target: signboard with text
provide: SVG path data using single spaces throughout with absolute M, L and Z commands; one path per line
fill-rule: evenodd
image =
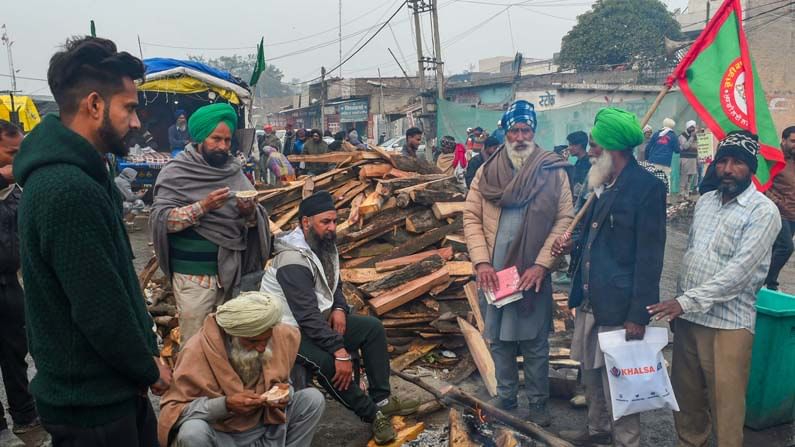
M 367 100 L 358 100 L 340 104 L 339 107 L 340 123 L 368 121 L 369 104 Z

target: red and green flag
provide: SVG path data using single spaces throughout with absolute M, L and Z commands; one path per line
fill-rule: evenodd
M 758 169 L 754 180 L 758 189 L 763 192 L 770 187 L 773 179 L 784 167 L 784 158 L 779 145 L 779 137 L 770 113 L 762 86 L 752 61 L 742 22 L 741 0 L 725 0 L 719 9 L 666 82 L 668 86 L 678 83 L 682 93 L 713 134 L 722 139 L 728 133 L 735 130 L 747 130 L 759 135 L 760 149 Z

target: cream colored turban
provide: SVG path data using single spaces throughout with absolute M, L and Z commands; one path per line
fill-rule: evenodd
M 239 337 L 254 337 L 260 335 L 280 322 L 282 315 L 282 307 L 279 301 L 262 292 L 244 292 L 237 297 L 218 307 L 216 314 L 216 322 L 228 335 Z

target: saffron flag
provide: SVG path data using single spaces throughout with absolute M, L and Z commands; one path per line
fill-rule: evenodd
M 784 158 L 779 145 L 779 137 L 770 113 L 762 86 L 752 61 L 743 27 L 742 18 L 741 0 L 725 0 L 668 79 L 666 85 L 671 86 L 677 82 L 686 99 L 716 137 L 722 139 L 728 133 L 735 130 L 747 130 L 758 135 L 760 144 L 759 164 L 754 181 L 759 191 L 765 191 L 771 186 L 773 178 L 784 168 Z
M 265 70 L 264 47 L 264 38 L 261 38 L 261 42 L 257 45 L 257 59 L 251 77 L 249 84 L 252 87 L 256 85 L 261 75 Z

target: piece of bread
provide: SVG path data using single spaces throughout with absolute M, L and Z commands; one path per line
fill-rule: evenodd
M 278 385 L 274 385 L 270 390 L 262 394 L 261 398 L 272 404 L 277 403 L 288 397 L 289 397 L 289 386 L 283 388 Z
M 258 193 L 258 191 L 254 190 L 248 190 L 244 191 L 239 191 L 235 193 L 236 198 L 247 199 L 252 199 L 257 197 Z

